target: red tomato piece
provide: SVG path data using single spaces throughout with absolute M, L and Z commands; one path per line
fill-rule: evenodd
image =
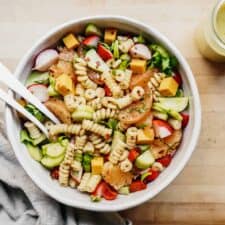
M 173 77 L 174 79 L 178 84 L 180 87 L 182 84 L 182 78 L 179 72 L 176 72 Z
M 181 115 L 183 118 L 182 122 L 182 126 L 184 129 L 187 125 L 189 121 L 189 115 L 185 113 L 181 113 Z
M 56 179 L 56 181 L 59 177 L 59 167 L 57 167 L 53 168 L 50 172 L 50 176 L 53 178 L 51 179 Z
M 129 152 L 128 159 L 132 162 L 134 162 L 137 157 L 139 156 L 139 151 L 138 153 L 137 149 L 133 148 L 135 149 L 131 149 Z
M 107 200 L 114 200 L 117 196 L 117 192 L 110 187 L 106 182 L 102 181 L 97 187 L 95 191 L 91 194 L 98 197 L 102 197 Z
M 159 176 L 160 172 L 156 170 L 152 170 L 152 169 L 148 172 L 150 172 L 150 175 L 145 178 L 144 182 L 148 182 L 146 183 L 154 181 L 158 176 Z
M 112 58 L 113 58 L 113 56 L 112 52 L 101 44 L 98 44 L 97 52 L 104 61 L 106 61 Z
M 171 155 L 167 155 L 159 159 L 157 159 L 157 162 L 161 163 L 164 167 L 168 167 L 172 159 L 172 156 Z
M 137 181 L 133 181 L 130 186 L 130 192 L 134 192 L 146 189 L 147 185 L 142 181 L 138 180 Z
M 112 96 L 112 92 L 111 91 L 107 85 L 104 86 L 105 94 L 105 95 L 111 97 Z

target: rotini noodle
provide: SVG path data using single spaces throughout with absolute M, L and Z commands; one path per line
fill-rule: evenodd
M 131 96 L 133 101 L 137 101 L 143 98 L 145 93 L 144 89 L 140 86 L 136 86 L 132 89 L 131 94 Z
M 163 73 L 157 73 L 155 72 L 148 83 L 148 87 L 152 90 L 153 98 L 156 102 L 159 96 L 160 97 L 161 95 L 159 91 L 158 92 L 158 88 L 160 85 L 161 81 L 165 78 L 165 74 Z
M 88 105 L 94 109 L 95 110 L 101 109 L 102 107 L 102 102 L 101 98 L 96 98 L 92 100 L 87 102 L 87 106 Z
M 95 98 L 96 97 L 96 93 L 95 90 L 91 89 L 86 89 L 88 90 L 85 90 L 84 96 L 86 99 L 87 100 L 91 100 Z
M 114 149 L 111 152 L 109 156 L 109 161 L 113 163 L 113 164 L 117 164 L 119 161 L 121 157 L 127 146 L 123 141 L 119 139 L 116 144 Z
M 136 142 L 138 131 L 139 130 L 135 127 L 129 127 L 126 132 L 126 143 L 129 149 L 134 148 L 136 146 Z
M 81 124 L 54 124 L 49 127 L 49 132 L 51 136 L 55 136 L 62 133 L 68 134 L 72 134 L 77 135 L 81 134 L 82 128 Z
M 94 153 L 94 149 L 95 151 L 94 146 L 92 142 L 87 142 L 84 147 L 83 150 L 83 152 L 92 153 Z
M 35 139 L 39 138 L 42 134 L 39 129 L 38 129 L 34 123 L 27 121 L 24 125 L 27 129 L 31 138 L 34 139 Z
M 86 188 L 89 180 L 91 176 L 91 173 L 84 173 L 81 179 L 81 181 L 78 187 L 77 188 L 79 191 L 84 192 L 86 191 Z
M 87 120 L 83 120 L 82 123 L 82 128 L 85 130 L 90 131 L 104 137 L 111 136 L 112 132 L 112 130 L 103 126 L 93 122 L 94 121 Z
M 105 141 L 99 136 L 95 134 L 91 134 L 89 137 L 90 140 L 96 149 L 100 150 L 100 153 L 104 154 L 108 154 L 111 150 L 111 148 L 109 144 L 105 143 Z
M 93 114 L 93 119 L 96 121 L 98 121 L 111 118 L 117 118 L 117 112 L 118 114 L 117 110 L 112 109 L 108 108 L 107 109 L 103 108 L 97 111 Z
M 133 166 L 132 162 L 128 159 L 125 159 L 125 160 L 121 162 L 119 166 L 120 166 L 121 171 L 126 172 L 128 172 L 132 170 Z
M 62 163 L 61 163 L 59 167 L 59 181 L 60 185 L 64 186 L 68 186 L 69 179 L 70 167 L 69 165 Z
M 87 136 L 85 135 L 81 135 L 83 136 L 76 136 L 75 141 L 75 149 L 78 150 L 83 150 L 83 149 L 85 145 L 87 140 Z

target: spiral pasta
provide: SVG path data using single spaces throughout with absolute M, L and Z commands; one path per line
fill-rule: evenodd
M 74 161 L 71 163 L 71 166 L 72 170 L 77 171 L 81 170 L 82 168 L 81 162 L 76 160 L 72 160 Z
M 93 122 L 94 121 L 87 120 L 83 120 L 82 123 L 82 128 L 85 130 L 90 131 L 104 137 L 109 136 L 111 136 L 112 132 L 112 130 L 103 126 Z
M 111 58 L 113 59 L 109 59 L 106 63 L 109 67 L 115 69 L 116 68 L 121 64 L 122 60 L 120 59 L 114 60 L 116 59 Z
M 78 82 L 80 82 L 83 87 L 87 89 L 88 88 L 92 89 L 96 89 L 97 88 L 97 84 L 93 82 L 93 81 L 89 79 L 87 72 L 87 62 L 83 59 L 78 57 L 76 58 L 75 59 L 74 65 L 75 73 L 76 73 Z
M 70 167 L 69 165 L 62 163 L 61 163 L 59 167 L 59 181 L 60 185 L 64 186 L 68 186 L 69 179 Z
M 73 144 L 71 144 L 71 143 L 67 145 L 67 147 L 64 159 L 62 163 L 63 164 L 71 166 L 71 165 L 73 161 L 75 152 L 75 148 Z
M 100 153 L 104 154 L 108 154 L 111 150 L 111 148 L 109 144 L 105 143 L 105 141 L 99 136 L 95 134 L 91 134 L 89 137 L 89 138 L 92 143 L 94 147 L 95 148 L 99 150 L 100 152 Z
M 85 190 L 86 188 L 86 191 L 90 193 L 94 191 L 99 183 L 100 183 L 101 179 L 101 176 L 99 175 L 94 175 L 92 174 L 88 181 Z
M 120 131 L 124 131 L 129 128 L 129 125 L 124 123 L 120 121 L 117 125 L 117 127 Z
M 121 156 L 119 160 L 119 161 L 123 161 L 128 158 L 129 152 L 130 151 L 125 150 Z
M 61 133 L 72 134 L 79 135 L 77 134 L 82 134 L 82 128 L 81 124 L 54 124 L 49 127 L 49 130 L 50 136 L 55 136 Z
M 84 147 L 86 143 L 87 137 L 86 135 L 81 135 L 83 136 L 76 136 L 75 141 L 75 149 L 78 150 L 83 150 Z
M 72 188 L 76 188 L 77 186 L 77 184 L 75 180 L 71 178 L 69 178 L 69 186 Z
M 114 149 L 111 152 L 109 156 L 109 161 L 113 163 L 113 164 L 117 164 L 119 161 L 121 157 L 127 146 L 123 141 L 119 139 L 115 145 Z
M 94 153 L 94 149 L 95 151 L 93 143 L 89 141 L 88 141 L 83 148 L 83 152 L 92 153 Z
M 74 156 L 74 160 L 79 162 L 83 162 L 82 161 L 83 154 L 81 150 L 79 150 L 75 149 Z
M 78 83 L 75 88 L 75 95 L 80 96 L 84 96 L 84 92 L 85 90 L 81 84 L 79 83 Z
M 75 111 L 78 106 L 85 105 L 86 103 L 86 99 L 84 97 L 80 96 L 75 96 L 71 94 L 64 96 L 64 101 L 67 108 L 70 112 L 71 112 Z
M 87 105 L 91 107 L 95 110 L 101 109 L 102 107 L 102 99 L 98 97 L 99 98 L 96 98 L 87 102 Z
M 132 170 L 133 166 L 132 162 L 128 159 L 125 159 L 125 160 L 121 162 L 119 166 L 120 166 L 121 171 L 126 172 L 128 172 Z
M 34 123 L 27 121 L 24 125 L 27 129 L 31 138 L 33 139 L 37 139 L 37 138 L 41 137 L 42 133 L 40 131 L 36 126 Z
M 116 97 L 120 97 L 122 95 L 122 91 L 120 87 L 115 81 L 110 73 L 111 72 L 106 71 L 108 72 L 104 72 L 102 75 L 103 79 L 105 83 L 109 88 L 112 93 L 113 96 Z
M 136 86 L 132 89 L 131 94 L 131 96 L 133 101 L 137 101 L 143 98 L 145 93 L 144 89 L 140 86 Z
M 149 82 L 148 83 L 148 87 L 152 90 L 153 98 L 156 102 L 157 100 L 157 98 L 161 96 L 160 92 L 158 90 L 159 87 L 161 82 L 165 77 L 165 74 L 163 73 L 156 73 L 156 71 L 153 75 L 153 77 L 151 77 Z
M 95 98 L 96 97 L 96 93 L 95 90 L 91 89 L 86 89 L 88 90 L 85 90 L 84 96 L 86 100 L 91 100 Z
M 132 73 L 132 71 L 127 69 L 125 71 L 121 70 L 116 70 L 115 78 L 119 83 L 119 87 L 120 85 L 121 89 L 126 90 L 128 89 L 130 84 Z
M 91 173 L 84 173 L 81 179 L 81 181 L 78 187 L 77 188 L 79 191 L 84 192 L 86 191 L 86 188 L 89 180 L 91 176 Z
M 111 97 L 103 97 L 101 100 L 102 105 L 106 108 L 117 109 L 117 104 L 115 100 L 115 98 Z
M 103 98 L 105 96 L 105 92 L 104 88 L 98 87 L 96 90 L 96 96 L 99 98 Z
M 108 108 L 107 109 L 103 108 L 99 110 L 95 112 L 94 111 L 93 118 L 96 121 L 98 121 L 111 118 L 117 118 L 117 112 L 118 114 L 117 110 L 112 109 Z
M 135 127 L 129 127 L 126 132 L 126 143 L 129 149 L 134 148 L 136 146 L 136 142 L 138 133 L 138 129 Z

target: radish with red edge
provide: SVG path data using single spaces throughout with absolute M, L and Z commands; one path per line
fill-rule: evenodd
M 164 138 L 169 136 L 173 133 L 173 129 L 167 122 L 160 120 L 153 120 L 153 126 L 155 133 L 157 137 Z
M 149 49 L 146 45 L 142 44 L 136 44 L 130 49 L 130 53 L 132 57 L 137 58 L 141 58 L 147 60 L 151 59 L 151 53 Z
M 182 84 L 182 78 L 179 72 L 175 72 L 173 76 L 174 79 L 178 84 L 180 87 Z
M 36 97 L 42 102 L 46 102 L 49 99 L 48 90 L 47 86 L 46 86 L 42 84 L 33 84 L 29 86 L 28 87 L 27 89 Z
M 57 51 L 53 49 L 46 49 L 38 54 L 36 58 L 35 63 L 33 70 L 41 71 L 42 72 L 47 71 L 50 66 L 57 62 L 59 55 Z
M 84 39 L 82 43 L 86 46 L 89 47 L 97 47 L 98 43 L 100 39 L 98 36 L 94 35 L 92 36 L 90 36 Z
M 111 51 L 102 45 L 100 44 L 98 44 L 97 52 L 104 61 L 106 61 L 114 57 L 113 56 L 113 55 Z

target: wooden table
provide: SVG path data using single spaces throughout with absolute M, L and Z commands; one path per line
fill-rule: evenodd
M 194 40 L 194 33 L 196 26 L 206 10 L 213 4 L 214 0 L 197 0 L 193 1 L 183 0 L 79 0 L 66 0 L 62 1 L 58 0 L 0 0 L 0 61 L 2 61 L 10 68 L 14 70 L 16 65 L 27 49 L 31 47 L 34 42 L 51 28 L 59 24 L 68 20 L 85 16 L 104 14 L 115 14 L 129 16 L 140 20 L 155 27 L 169 38 L 181 51 L 187 59 L 191 66 L 198 84 L 201 97 L 203 113 L 202 133 L 197 148 L 188 164 L 183 171 L 170 186 L 163 191 L 156 197 L 150 201 L 136 208 L 121 213 L 133 220 L 135 225 L 160 224 L 199 224 L 225 224 L 225 139 L 224 135 L 225 125 L 225 65 L 220 65 L 211 63 L 203 59 L 199 54 L 196 48 Z

